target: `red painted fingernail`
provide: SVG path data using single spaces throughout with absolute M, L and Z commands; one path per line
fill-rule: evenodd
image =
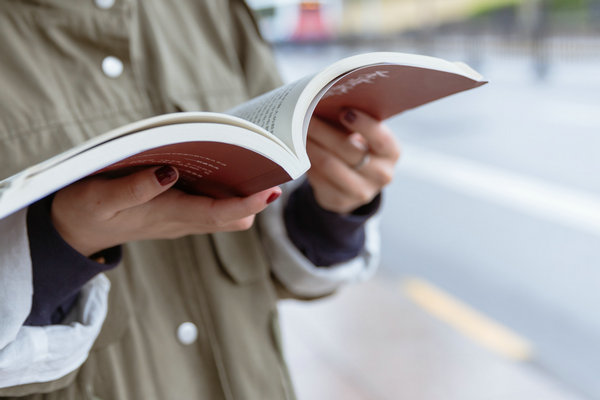
M 350 109 L 345 112 L 343 117 L 345 120 L 347 122 L 351 124 L 355 122 L 357 117 L 357 115 L 354 111 Z
M 272 203 L 273 202 L 280 197 L 281 193 L 282 192 L 273 192 L 268 198 L 266 202 L 268 204 Z
M 163 166 L 155 171 L 155 175 L 158 181 L 161 186 L 165 186 L 171 183 L 177 179 L 177 172 L 173 167 L 169 166 Z

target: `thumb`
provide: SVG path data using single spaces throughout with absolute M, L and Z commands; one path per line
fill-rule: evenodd
M 101 190 L 104 192 L 103 208 L 107 211 L 116 212 L 146 203 L 167 190 L 174 185 L 178 178 L 178 172 L 173 166 L 164 166 L 160 167 L 148 168 L 120 178 L 111 179 L 103 181 Z

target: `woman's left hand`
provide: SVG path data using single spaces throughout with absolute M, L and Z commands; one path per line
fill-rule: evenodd
M 341 112 L 340 121 L 352 134 L 339 129 L 314 116 L 309 126 L 307 149 L 312 166 L 307 174 L 318 204 L 325 209 L 337 213 L 346 214 L 372 201 L 393 178 L 395 167 L 401 152 L 399 143 L 388 128 L 381 122 L 358 110 L 349 109 Z

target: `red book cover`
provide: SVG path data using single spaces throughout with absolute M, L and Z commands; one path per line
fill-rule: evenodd
M 137 168 L 150 166 L 171 165 L 178 169 L 180 177 L 177 183 L 177 188 L 191 193 L 205 195 L 217 198 L 224 198 L 236 196 L 246 196 L 277 185 L 292 179 L 281 166 L 262 155 L 242 147 L 226 143 L 203 141 L 201 142 L 187 142 L 168 145 L 142 152 L 110 166 L 100 171 L 106 173 L 112 170 L 112 175 L 124 175 Z

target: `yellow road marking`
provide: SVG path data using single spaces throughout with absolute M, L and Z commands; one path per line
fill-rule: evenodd
M 469 306 L 463 303 L 424 280 L 416 278 L 409 278 L 402 282 L 403 292 L 415 303 L 427 311 L 448 324 L 458 331 L 485 347 L 510 359 L 521 361 L 531 359 L 533 353 L 532 346 L 527 340 L 522 338 L 517 334 Z

